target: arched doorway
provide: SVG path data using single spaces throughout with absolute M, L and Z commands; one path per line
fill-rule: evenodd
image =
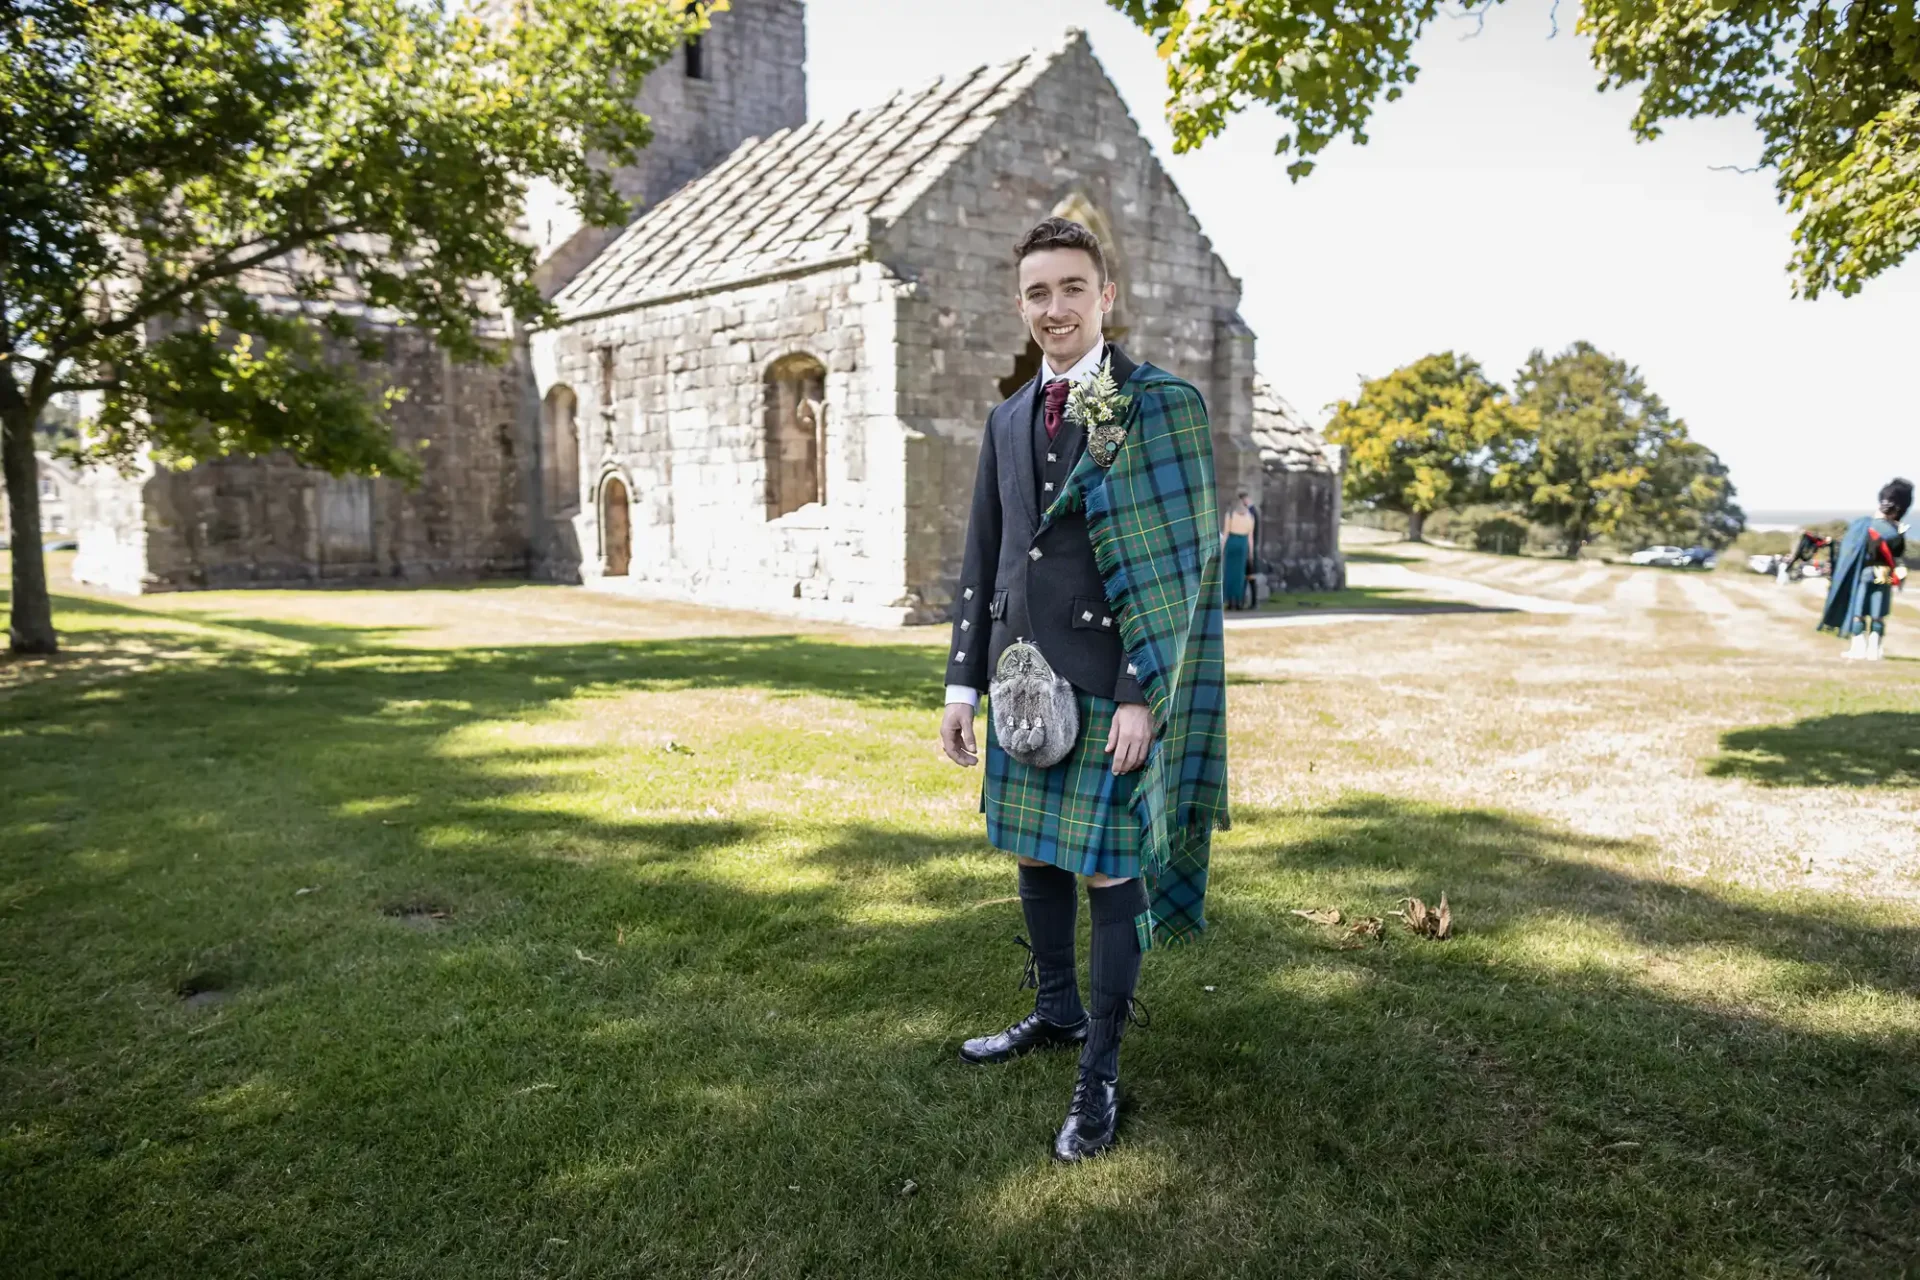
M 603 576 L 627 576 L 629 572 L 631 549 L 630 516 L 630 499 L 626 483 L 618 476 L 610 476 L 603 482 L 600 521 Z

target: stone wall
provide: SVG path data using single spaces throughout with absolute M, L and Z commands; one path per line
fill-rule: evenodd
M 388 329 L 385 360 L 361 367 L 360 376 L 372 386 L 404 385 L 408 398 L 393 410 L 395 435 L 420 459 L 425 475 L 413 490 L 392 479 L 334 478 L 279 456 L 214 460 L 181 471 L 146 469 L 130 478 L 95 468 L 80 487 L 76 515 L 80 545 L 74 572 L 80 580 L 124 592 L 336 582 L 457 580 L 528 572 L 528 491 L 534 454 L 521 407 L 525 365 L 457 366 L 427 337 L 417 331 Z
M 1150 361 L 1191 381 L 1205 396 L 1213 426 L 1221 491 L 1258 476 L 1251 442 L 1253 336 L 1238 316 L 1240 283 L 1228 272 L 1083 39 L 1076 39 L 884 236 L 879 254 L 914 285 L 901 304 L 898 353 L 899 413 L 907 429 L 905 589 L 908 613 L 916 622 L 943 619 L 949 611 L 984 422 L 1029 339 L 1014 307 L 1017 289 L 1011 246 L 1029 226 L 1059 209 L 1090 205 L 1110 228 L 1112 268 L 1122 294 L 1115 312 L 1127 329 L 1122 342 L 1133 359 Z
M 1253 490 L 1260 513 L 1259 544 L 1255 551 L 1256 568 L 1268 575 L 1269 591 L 1337 591 L 1345 586 L 1344 562 L 1338 544 L 1341 510 L 1341 476 L 1339 472 L 1271 469 L 1262 478 L 1262 484 Z
M 532 338 L 533 364 L 542 398 L 569 389 L 579 405 L 582 493 L 576 527 L 582 580 L 608 590 L 895 625 L 909 613 L 902 603 L 904 448 L 894 406 L 894 311 L 900 283 L 878 262 L 846 265 L 580 321 Z M 826 500 L 767 519 L 767 377 L 777 360 L 808 356 L 825 368 Z M 630 566 L 623 578 L 606 576 L 602 502 L 613 476 L 629 496 Z
M 653 139 L 632 165 L 614 172 L 616 189 L 639 208 L 654 203 L 716 165 L 743 141 L 802 124 L 806 118 L 804 3 L 800 0 L 736 0 L 716 16 L 701 44 L 702 79 L 689 77 L 684 49 L 646 78 L 638 103 L 652 120 Z M 563 286 L 620 232 L 620 228 L 585 227 L 566 195 L 544 181 L 529 192 L 527 222 L 543 261 L 539 278 L 550 294 Z

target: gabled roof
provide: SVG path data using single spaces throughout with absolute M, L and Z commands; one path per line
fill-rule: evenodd
M 1265 379 L 1256 376 L 1254 383 L 1254 404 L 1252 436 L 1260 456 L 1263 470 L 1300 471 L 1331 473 L 1335 470 L 1325 441 Z
M 816 121 L 742 144 L 728 159 L 642 214 L 554 299 L 563 320 L 572 320 L 858 257 L 872 241 L 871 223 L 897 219 L 1053 62 L 1085 37 L 1074 29 L 1060 46 L 900 92 L 883 104 L 834 121 Z

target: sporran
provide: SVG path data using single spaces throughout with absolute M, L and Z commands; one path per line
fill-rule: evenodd
M 989 687 L 990 706 L 996 740 L 1011 758 L 1030 767 L 1047 768 L 1061 761 L 1072 751 L 1079 733 L 1078 704 L 1071 684 L 1054 671 L 1036 645 L 1022 639 L 1008 646 L 999 659 Z

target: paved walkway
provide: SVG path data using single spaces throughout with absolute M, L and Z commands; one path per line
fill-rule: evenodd
M 1481 582 L 1413 570 L 1406 565 L 1357 562 L 1348 564 L 1349 587 L 1405 592 L 1410 598 L 1403 603 L 1387 603 L 1371 608 L 1331 608 L 1304 613 L 1267 616 L 1229 616 L 1225 625 L 1230 629 L 1262 629 L 1274 627 L 1329 625 L 1357 620 L 1388 620 L 1414 618 L 1440 613 L 1477 612 L 1510 612 L 1560 615 L 1601 613 L 1599 605 L 1515 592 Z

